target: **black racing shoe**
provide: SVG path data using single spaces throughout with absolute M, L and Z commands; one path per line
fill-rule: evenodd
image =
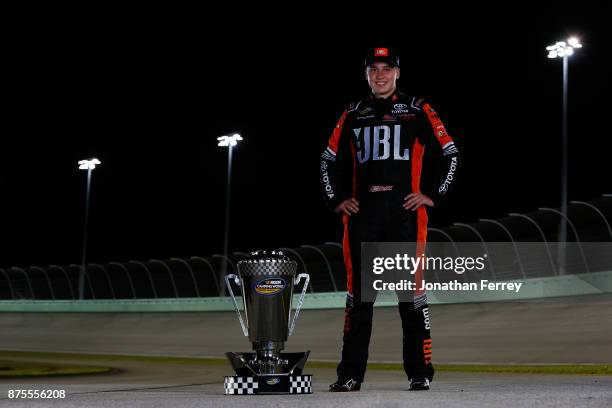
M 417 377 L 411 379 L 409 391 L 414 391 L 429 390 L 429 380 L 426 378 L 421 377 Z
M 343 380 L 339 380 L 329 386 L 329 392 L 346 392 L 359 391 L 362 383 L 354 379 Z

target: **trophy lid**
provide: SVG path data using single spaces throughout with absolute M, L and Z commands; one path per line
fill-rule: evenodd
M 280 250 L 256 250 L 249 253 L 247 258 L 240 261 L 238 265 L 245 263 L 248 264 L 275 263 L 291 263 L 297 265 L 296 261 L 295 261 Z

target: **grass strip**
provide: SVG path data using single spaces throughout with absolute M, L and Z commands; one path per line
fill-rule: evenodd
M 38 362 L 30 362 L 14 361 L 0 360 L 0 378 L 38 377 L 58 376 L 67 375 L 78 375 L 103 373 L 111 371 L 111 367 L 61 365 Z
M 571 364 L 539 365 L 522 365 L 508 364 L 504 365 L 472 364 L 435 364 L 436 371 L 445 372 L 492 373 L 533 374 L 612 375 L 612 365 L 598 364 L 589 365 Z M 129 355 L 86 354 L 74 353 L 37 352 L 21 351 L 0 351 L 0 357 L 74 360 L 101 361 L 101 362 L 126 361 L 166 364 L 187 364 L 192 365 L 219 366 L 230 365 L 225 358 L 200 358 L 153 356 Z M 368 370 L 403 370 L 402 364 L 368 363 Z M 336 369 L 337 363 L 333 362 L 313 361 L 307 361 L 307 368 L 323 368 Z

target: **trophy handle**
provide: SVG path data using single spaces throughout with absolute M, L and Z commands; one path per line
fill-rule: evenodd
M 233 279 L 236 285 L 241 286 L 241 282 L 239 277 L 234 274 L 227 274 L 225 277 L 225 282 L 230 294 L 237 314 L 243 331 L 244 335 L 248 337 L 248 330 L 244 323 L 244 321 L 240 312 L 234 295 L 230 283 L 230 279 Z
M 293 284 L 296 285 L 300 282 L 302 278 L 305 278 L 305 281 L 300 298 L 292 319 L 289 330 L 289 337 L 292 333 L 300 311 L 309 282 L 310 278 L 309 274 L 303 273 L 298 275 Z

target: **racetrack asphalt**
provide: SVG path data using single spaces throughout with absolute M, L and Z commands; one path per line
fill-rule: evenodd
M 346 394 L 329 393 L 326 388 L 335 378 L 334 369 L 306 367 L 305 373 L 313 374 L 314 393 L 310 395 L 272 396 L 223 396 L 223 376 L 233 374 L 229 365 L 196 365 L 122 361 L 109 361 L 108 365 L 117 369 L 114 373 L 75 377 L 62 377 L 38 379 L 0 380 L 0 406 L 111 407 L 175 407 L 342 406 L 358 407 L 385 406 L 453 407 L 458 406 L 612 406 L 612 376 L 509 374 L 438 372 L 428 392 L 407 392 L 408 382 L 401 370 L 369 370 L 361 392 Z M 610 363 L 612 356 L 612 318 L 612 295 L 513 302 L 431 306 L 434 346 L 434 363 L 597 363 Z M 248 351 L 250 345 L 241 332 L 234 312 L 212 313 L 45 314 L 7 313 L 0 315 L 0 349 L 120 354 L 203 356 L 222 357 L 224 351 Z M 340 348 L 343 310 L 304 310 L 285 351 L 312 350 L 310 360 L 337 360 Z M 371 361 L 399 362 L 401 346 L 400 322 L 396 307 L 375 309 L 374 329 L 370 351 Z M 9 389 L 41 389 L 45 387 L 67 390 L 67 397 L 62 400 L 12 400 L 7 397 Z M 97 361 L 82 359 L 83 364 L 106 365 Z
M 430 391 L 420 392 L 407 392 L 408 384 L 402 371 L 370 370 L 361 392 L 353 393 L 328 393 L 327 387 L 335 378 L 334 370 L 318 368 L 306 371 L 313 374 L 314 393 L 309 395 L 227 396 L 223 394 L 223 375 L 229 374 L 229 366 L 205 366 L 162 364 L 136 362 L 109 362 L 122 370 L 116 373 L 77 377 L 61 377 L 42 379 L 24 379 L 17 382 L 0 381 L 0 406 L 13 407 L 144 407 L 306 407 L 366 407 L 379 406 L 462 407 L 554 406 L 609 407 L 612 403 L 612 376 L 543 375 L 489 374 L 444 372 L 437 374 Z M 67 398 L 55 400 L 16 400 L 7 398 L 8 389 L 45 389 L 66 390 Z
M 594 295 L 505 302 L 430 305 L 434 363 L 547 364 L 608 364 L 612 362 L 612 294 Z M 155 355 L 223 358 L 226 351 L 249 351 L 251 345 L 242 333 L 236 314 L 232 312 L 194 312 L 190 313 L 0 313 L 0 350 L 13 350 L 75 352 L 105 354 Z M 310 360 L 337 361 L 340 354 L 344 313 L 342 309 L 302 310 L 293 335 L 286 342 L 286 352 L 311 350 Z M 385 362 L 401 362 L 401 323 L 397 307 L 375 307 L 372 338 L 370 345 L 370 361 Z

